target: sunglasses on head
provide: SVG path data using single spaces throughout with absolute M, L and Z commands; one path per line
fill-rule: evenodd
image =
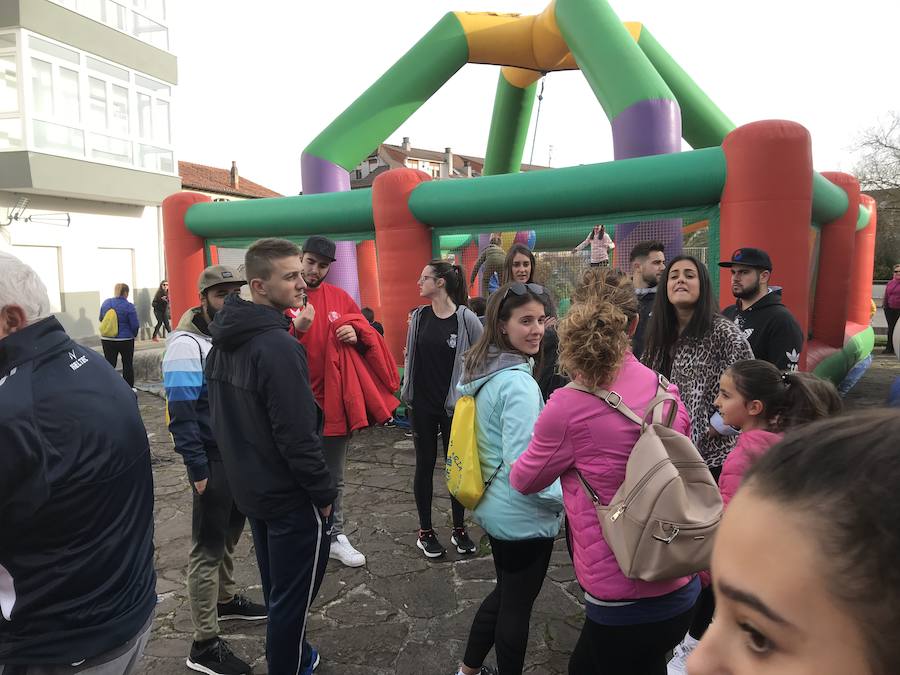
M 541 285 L 534 283 L 529 283 L 513 282 L 506 291 L 501 301 L 501 305 L 506 300 L 510 293 L 520 296 L 529 291 L 538 296 L 547 297 L 547 290 Z

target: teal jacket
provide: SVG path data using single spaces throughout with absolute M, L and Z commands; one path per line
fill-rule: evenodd
M 508 479 L 512 464 L 528 447 L 535 423 L 544 404 L 539 386 L 532 376 L 530 362 L 520 354 L 498 351 L 490 353 L 486 365 L 476 374 L 465 373 L 458 387 L 459 395 L 474 395 L 476 402 L 476 430 L 483 480 L 488 481 L 499 465 L 499 470 L 474 511 L 472 516 L 492 537 L 502 540 L 518 540 L 543 537 L 552 538 L 558 534 L 563 512 L 562 490 L 558 479 L 543 491 L 533 495 L 523 495 L 511 487 Z

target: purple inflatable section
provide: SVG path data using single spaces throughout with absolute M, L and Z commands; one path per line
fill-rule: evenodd
M 301 156 L 303 194 L 315 194 L 350 190 L 349 173 L 341 167 L 331 162 L 303 152 Z M 336 260 L 330 268 L 327 281 L 343 289 L 353 298 L 356 303 L 360 304 L 359 282 L 355 241 L 337 241 Z
M 682 123 L 680 109 L 676 101 L 667 99 L 653 99 L 638 102 L 623 111 L 612 123 L 614 158 L 618 160 L 643 156 L 681 152 Z M 627 272 L 630 252 L 637 243 L 650 239 L 658 240 L 665 244 L 667 260 L 678 255 L 683 251 L 682 223 L 680 219 L 618 224 L 615 233 L 616 248 L 615 253 L 616 266 Z

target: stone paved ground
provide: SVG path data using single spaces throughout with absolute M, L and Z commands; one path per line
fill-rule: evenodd
M 332 560 L 310 618 L 309 639 L 322 653 L 321 675 L 437 675 L 455 672 L 476 607 L 493 586 L 494 572 L 486 537 L 476 525 L 469 532 L 481 545 L 474 558 L 448 552 L 445 560 L 427 561 L 414 545 L 417 520 L 411 487 L 414 462 L 412 443 L 399 429 L 369 429 L 355 435 L 351 444 L 345 491 L 345 510 L 350 538 L 368 557 L 367 567 L 350 570 Z M 188 673 L 184 663 L 192 629 L 184 579 L 190 542 L 191 493 L 180 461 L 165 430 L 163 402 L 158 397 L 142 392 L 138 400 L 150 438 L 154 464 L 156 504 L 156 564 L 160 601 L 150 640 L 139 673 Z M 528 654 L 528 673 L 565 673 L 568 657 L 580 631 L 582 612 L 577 585 L 563 540 L 558 541 L 545 585 L 535 605 Z M 226 621 L 223 632 L 238 654 L 253 664 L 255 673 L 265 673 L 264 647 L 265 625 Z M 236 579 L 252 598 L 261 601 L 261 590 L 248 527 L 237 552 Z M 440 467 L 435 473 L 435 526 L 445 545 L 449 545 L 450 526 L 449 503 Z
M 427 561 L 413 544 L 417 521 L 411 488 L 414 459 L 411 441 L 398 429 L 374 429 L 361 432 L 352 441 L 348 467 L 345 506 L 350 537 L 368 557 L 367 567 L 352 570 L 331 562 L 310 621 L 310 639 L 322 652 L 321 675 L 438 675 L 452 673 L 464 647 L 467 631 L 479 601 L 493 588 L 494 572 L 485 537 L 474 559 L 448 553 L 446 560 Z M 147 393 L 140 393 L 140 407 L 150 438 L 154 464 L 156 503 L 156 564 L 160 599 L 152 637 L 138 672 L 160 674 L 188 672 L 183 664 L 192 631 L 185 585 L 185 574 L 190 538 L 190 492 L 179 457 L 175 454 L 165 427 L 162 399 Z M 526 671 L 550 675 L 566 672 L 567 661 L 580 629 L 582 614 L 579 590 L 562 540 L 558 541 L 547 579 L 534 608 Z M 849 409 L 882 405 L 893 377 L 900 375 L 900 361 L 881 356 L 846 401 Z M 239 655 L 253 663 L 255 673 L 266 673 L 264 654 L 265 624 L 223 623 L 225 635 Z M 239 547 L 236 564 L 237 582 L 255 599 L 262 600 L 249 528 Z M 449 504 L 439 467 L 435 474 L 437 526 L 444 543 L 449 544 Z M 473 525 L 471 532 L 476 541 L 484 533 Z

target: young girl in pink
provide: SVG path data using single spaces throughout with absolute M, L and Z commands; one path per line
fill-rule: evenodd
M 782 372 L 769 362 L 758 360 L 742 360 L 734 363 L 725 370 L 720 379 L 719 392 L 714 403 L 725 423 L 741 431 L 737 444 L 725 460 L 719 480 L 719 488 L 726 507 L 740 486 L 743 476 L 752 463 L 782 438 L 787 429 L 840 413 L 842 405 L 835 387 L 829 382 L 805 372 Z M 707 573 L 701 575 L 705 587 L 698 600 L 694 617 L 688 634 L 675 651 L 674 657 L 668 664 L 668 675 L 682 675 L 687 659 L 710 624 L 714 612 L 715 604 Z

